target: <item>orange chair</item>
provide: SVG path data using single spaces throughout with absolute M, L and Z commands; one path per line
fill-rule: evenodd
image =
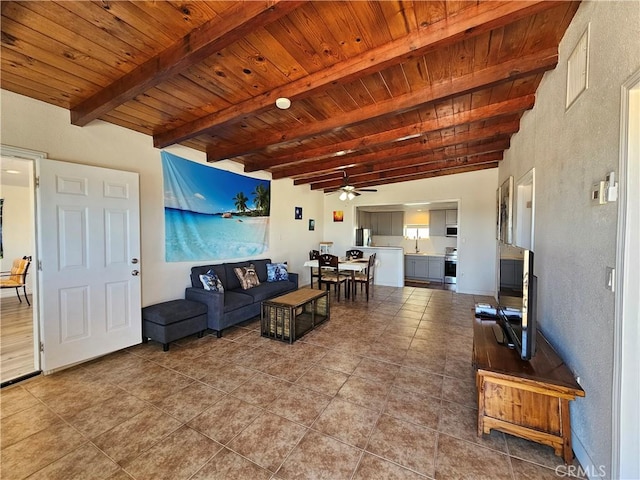
M 20 303 L 23 303 L 19 293 L 19 288 L 22 287 L 25 298 L 30 307 L 30 303 L 26 291 L 26 278 L 32 258 L 31 256 L 25 256 L 20 259 L 15 259 L 10 272 L 4 272 L 0 273 L 0 277 L 9 277 L 5 279 L 0 279 L 0 288 L 15 288 Z

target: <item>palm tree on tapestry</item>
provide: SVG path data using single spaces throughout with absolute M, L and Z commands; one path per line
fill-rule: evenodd
M 238 192 L 234 198 L 233 199 L 235 205 L 237 210 L 241 212 L 243 212 L 247 211 L 248 207 L 247 208 L 247 203 L 249 200 L 243 192 Z
M 269 216 L 270 206 L 270 189 L 262 184 L 258 184 L 252 193 L 254 196 L 254 205 L 261 215 Z

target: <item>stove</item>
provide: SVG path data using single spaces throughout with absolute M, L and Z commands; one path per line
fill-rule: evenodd
M 444 268 L 444 284 L 457 284 L 457 247 L 446 247 L 445 251 Z

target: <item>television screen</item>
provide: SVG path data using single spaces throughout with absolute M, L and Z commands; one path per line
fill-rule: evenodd
M 533 263 L 534 255 L 532 251 L 504 244 L 500 244 L 497 290 L 498 311 L 501 324 L 511 342 L 518 350 L 522 359 L 528 360 L 535 354 L 536 323 L 537 279 L 533 273 Z

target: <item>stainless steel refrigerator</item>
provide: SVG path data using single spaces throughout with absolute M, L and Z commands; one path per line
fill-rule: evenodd
M 371 246 L 371 230 L 363 228 L 356 228 L 356 239 L 355 246 Z

